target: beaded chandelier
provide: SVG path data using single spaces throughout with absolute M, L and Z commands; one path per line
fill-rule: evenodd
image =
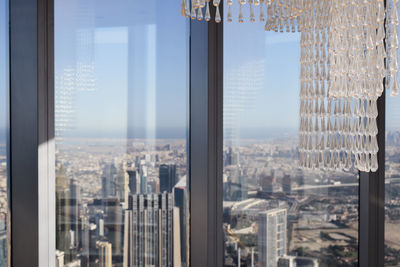
M 348 170 L 353 167 L 366 172 L 378 170 L 377 155 L 378 151 L 377 134 L 377 99 L 387 87 L 393 96 L 398 95 L 399 85 L 397 80 L 398 66 L 398 0 L 387 0 L 386 4 L 381 0 L 235 0 L 239 7 L 238 22 L 244 22 L 243 6 L 248 4 L 250 9 L 248 20 L 253 23 L 256 19 L 254 9 L 258 7 L 260 11 L 258 18 L 261 22 L 265 22 L 265 30 L 279 32 L 301 32 L 300 43 L 300 139 L 299 144 L 300 166 L 304 168 L 333 169 L 341 169 Z M 181 14 L 192 19 L 211 21 L 210 6 L 211 2 L 216 8 L 215 22 L 219 23 L 222 19 L 219 8 L 220 0 L 181 0 Z M 227 22 L 231 22 L 233 18 L 232 10 L 233 0 L 225 0 L 228 7 Z

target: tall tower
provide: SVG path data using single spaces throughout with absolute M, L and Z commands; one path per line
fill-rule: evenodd
M 123 210 L 121 206 L 120 202 L 118 198 L 110 198 L 106 200 L 105 207 L 105 211 L 104 226 L 106 234 L 106 238 L 113 244 L 112 249 L 112 255 L 117 261 L 121 260 L 122 256 L 122 222 L 123 224 L 122 218 Z
M 97 241 L 96 244 L 97 249 L 98 247 L 99 255 L 99 267 L 112 267 L 112 244 L 108 242 L 104 241 Z
M 64 252 L 57 250 L 56 251 L 56 267 L 64 267 Z
M 180 242 L 181 244 L 179 209 L 174 206 L 173 194 L 165 193 L 164 194 L 130 195 L 129 200 L 129 209 L 125 211 L 124 246 L 124 254 L 123 267 L 136 266 L 153 266 L 180 267 L 182 260 Z
M 176 165 L 171 165 L 161 164 L 159 168 L 160 191 L 160 193 L 164 193 L 165 192 L 170 193 L 172 192 L 172 188 L 175 186 L 177 178 L 176 177 Z
M 56 249 L 63 253 L 63 262 L 69 262 L 71 259 L 69 252 L 70 248 L 69 234 L 71 229 L 70 206 L 69 203 L 70 195 L 70 191 L 66 174 L 64 167 L 61 165 L 57 171 L 56 182 L 56 234 Z
M 127 173 L 129 177 L 129 186 L 130 194 L 136 194 L 137 192 L 137 174 L 136 170 L 127 170 Z
M 74 247 L 77 248 L 79 243 L 80 237 L 80 230 L 79 225 L 80 213 L 79 209 L 80 197 L 80 188 L 75 179 L 71 179 L 70 184 L 70 199 L 69 199 L 71 225 L 71 230 L 73 231 L 74 237 Z
M 259 265 L 265 267 L 277 267 L 278 258 L 286 254 L 286 243 L 287 239 L 286 235 L 287 223 L 287 213 L 286 209 L 274 209 L 266 211 L 259 213 L 258 234 Z

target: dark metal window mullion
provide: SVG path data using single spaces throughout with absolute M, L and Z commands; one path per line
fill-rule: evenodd
M 223 95 L 223 24 L 213 22 L 216 10 L 214 6 L 210 5 L 212 21 L 208 22 L 200 22 L 193 19 L 190 23 L 190 122 L 190 157 L 191 227 L 190 233 L 191 245 L 190 255 L 192 267 L 219 267 L 223 265 L 222 197 L 222 179 L 223 129 L 222 115 Z M 223 7 L 221 2 L 219 7 L 222 12 Z
M 26 266 L 37 267 L 55 267 L 55 198 L 54 159 L 54 128 L 53 121 L 54 109 L 53 88 L 54 74 L 53 65 L 54 61 L 53 52 L 54 41 L 53 36 L 53 12 L 54 0 L 10 0 L 10 126 L 11 142 L 10 146 L 11 164 L 10 170 L 11 218 L 11 266 L 16 267 Z
M 384 238 L 385 232 L 384 228 L 385 214 L 384 210 L 385 190 L 385 143 L 386 129 L 385 125 L 386 111 L 386 80 L 384 79 L 383 84 L 385 89 L 383 93 L 379 98 L 377 102 L 378 110 L 378 116 L 377 120 L 378 134 L 377 138 L 379 150 L 378 155 L 378 168 L 377 172 L 360 172 L 359 201 L 359 266 L 368 267 L 384 267 Z M 386 0 L 383 1 L 386 9 Z

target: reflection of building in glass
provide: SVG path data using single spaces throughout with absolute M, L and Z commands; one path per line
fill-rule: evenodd
M 98 266 L 101 267 L 112 267 L 112 244 L 108 242 L 104 241 L 98 241 L 97 240 L 96 245 L 99 251 L 99 261 Z
M 75 182 L 66 178 L 63 166 L 60 166 L 56 180 L 56 228 L 57 232 L 56 239 L 56 248 L 65 254 L 63 256 L 63 261 L 67 263 L 73 259 L 74 250 L 77 244 L 76 243 L 78 235 L 76 231 L 78 227 L 79 209 L 79 205 L 77 197 L 78 193 L 78 188 Z
M 232 68 L 224 77 L 224 140 L 229 145 L 239 142 L 242 117 L 245 113 L 244 112 L 254 107 L 254 103 L 258 93 L 264 86 L 265 64 L 264 60 L 256 60 L 254 61 L 249 61 L 238 67 Z
M 136 170 L 127 170 L 127 172 L 129 183 L 129 190 L 131 194 L 137 194 L 137 187 L 138 189 L 137 182 L 137 174 Z
M 319 267 L 319 264 L 317 259 L 305 257 L 291 256 L 281 256 L 283 257 L 279 258 L 278 265 L 278 267 Z
M 290 195 L 292 192 L 292 180 L 290 175 L 285 175 L 282 179 L 282 189 L 285 194 Z
M 259 213 L 258 236 L 259 262 L 260 266 L 267 267 L 276 267 L 279 258 L 287 253 L 286 245 L 287 239 L 286 235 L 287 217 L 287 213 L 286 209 L 274 209 Z
M 122 257 L 123 220 L 123 209 L 121 204 L 118 198 L 108 198 L 105 203 L 105 219 L 104 221 L 105 235 L 110 242 L 112 243 L 112 247 L 113 257 L 116 262 L 120 262 Z
M 55 74 L 55 114 L 55 134 L 57 138 L 64 135 L 66 131 L 70 130 L 73 126 L 75 119 L 75 114 L 76 110 L 75 103 L 76 94 L 75 75 L 75 69 L 71 67 L 65 67 L 62 71 Z
M 161 193 L 167 192 L 170 193 L 175 185 L 177 181 L 176 169 L 176 165 L 171 165 L 161 164 L 159 170 L 160 190 Z
M 7 266 L 8 264 L 8 240 L 7 238 L 8 232 L 6 229 L 2 229 L 0 232 L 0 266 Z M 6 221 L 7 223 L 7 214 L 4 214 L 4 216 L 3 218 L 2 216 L 2 221 L 4 217 L 5 223 Z
M 179 208 L 174 206 L 173 194 L 165 193 L 159 195 L 155 194 L 139 195 L 130 195 L 129 200 L 129 206 L 125 213 L 124 248 L 124 267 L 135 266 L 158 266 L 177 267 L 181 266 L 180 225 L 179 212 Z
M 56 251 L 56 267 L 63 267 L 64 265 L 64 252 L 57 250 Z

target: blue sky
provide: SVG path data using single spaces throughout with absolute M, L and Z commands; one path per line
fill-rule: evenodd
M 187 125 L 188 45 L 189 35 L 188 20 L 179 15 L 179 1 L 175 0 L 156 1 L 152 0 L 147 1 L 145 6 L 141 0 L 56 0 L 56 76 L 62 76 L 66 68 L 76 68 L 79 62 L 93 62 L 95 87 L 88 90 L 76 87 L 71 102 L 74 111 L 70 135 L 80 135 L 126 137 L 134 132 L 135 136 L 160 137 L 185 137 Z M 299 62 L 299 33 L 286 33 L 264 32 L 264 23 L 237 23 L 237 10 L 234 10 L 234 22 L 224 24 L 224 53 L 225 113 L 233 112 L 233 126 L 239 129 L 240 137 L 263 137 L 272 132 L 296 131 L 298 124 Z M 7 77 L 6 20 L 7 9 L 4 0 L 0 7 L 1 20 L 0 25 L 0 72 L 2 76 L 0 87 L 0 129 L 6 125 L 6 107 Z M 400 129 L 400 99 L 388 97 L 387 107 L 388 129 Z M 237 93 L 235 88 L 228 87 L 229 79 L 236 81 L 238 73 L 250 73 L 249 77 L 261 77 L 256 85 L 251 81 L 242 81 L 241 91 Z M 4 130 L 0 130 L 0 139 L 4 139 Z
M 238 23 L 238 10 L 233 8 L 233 23 L 224 23 L 224 74 L 225 112 L 229 112 L 229 104 L 226 99 L 230 94 L 233 98 L 236 92 L 230 92 L 229 79 L 236 80 L 230 76 L 230 72 L 235 73 L 242 66 L 256 64 L 261 71 L 252 68 L 241 70 L 245 76 L 251 76 L 252 72 L 259 72 L 254 78 L 261 77 L 258 85 L 254 86 L 251 80 L 243 84 L 243 97 L 250 97 L 243 105 L 243 110 L 234 118 L 236 126 L 240 129 L 240 136 L 245 137 L 267 137 L 269 132 L 279 132 L 296 131 L 298 126 L 299 86 L 299 62 L 300 50 L 299 43 L 300 37 L 298 33 L 285 33 L 265 32 L 263 22 L 252 22 Z M 245 7 L 244 12 L 246 19 L 249 11 Z M 259 14 L 258 8 L 254 14 Z M 232 109 L 238 105 L 232 104 Z
M 64 69 L 76 66 L 77 62 L 93 60 L 95 68 L 95 90 L 77 90 L 73 103 L 75 114 L 73 125 L 75 135 L 90 131 L 100 135 L 114 135 L 124 137 L 131 128 L 140 135 L 153 136 L 163 135 L 169 130 L 171 135 L 184 136 L 187 124 L 188 44 L 188 20 L 179 15 L 179 5 L 176 0 L 150 1 L 147 10 L 138 8 L 139 1 L 120 0 L 112 3 L 104 0 L 87 2 L 56 0 L 56 74 L 62 75 Z M 272 128 L 297 130 L 298 118 L 299 34 L 287 34 L 265 33 L 263 23 L 225 24 L 224 71 L 226 77 L 229 72 L 238 73 L 237 68 L 246 64 L 251 65 L 253 61 L 263 65 L 262 82 L 254 91 L 250 82 L 242 84 L 242 92 L 252 91 L 252 100 L 242 104 L 243 111 L 236 115 L 237 127 L 248 133 L 268 131 Z M 83 47 L 76 34 L 83 29 L 93 35 L 89 48 Z M 89 51 L 95 51 L 87 58 L 81 54 Z
M 159 1 L 149 1 L 145 9 L 142 1 L 121 0 L 113 2 L 107 1 L 71 1 L 57 0 L 56 5 L 56 75 L 62 75 L 65 69 L 76 66 L 78 62 L 94 62 L 95 87 L 88 90 L 77 88 L 72 104 L 75 112 L 72 127 L 74 128 L 73 135 L 84 135 L 89 132 L 102 136 L 126 137 L 128 132 L 138 137 L 144 135 L 148 137 L 164 135 L 169 132 L 183 138 L 186 133 L 187 117 L 188 33 L 188 22 L 179 15 L 175 0 Z M 83 37 L 78 39 L 77 29 Z M 61 86 L 55 90 L 64 90 Z
M 7 121 L 8 113 L 8 90 L 9 86 L 8 67 L 8 35 L 7 31 L 8 27 L 8 1 L 1 1 L 0 6 L 0 143 L 5 143 L 6 133 L 6 128 L 8 124 L 8 119 Z

